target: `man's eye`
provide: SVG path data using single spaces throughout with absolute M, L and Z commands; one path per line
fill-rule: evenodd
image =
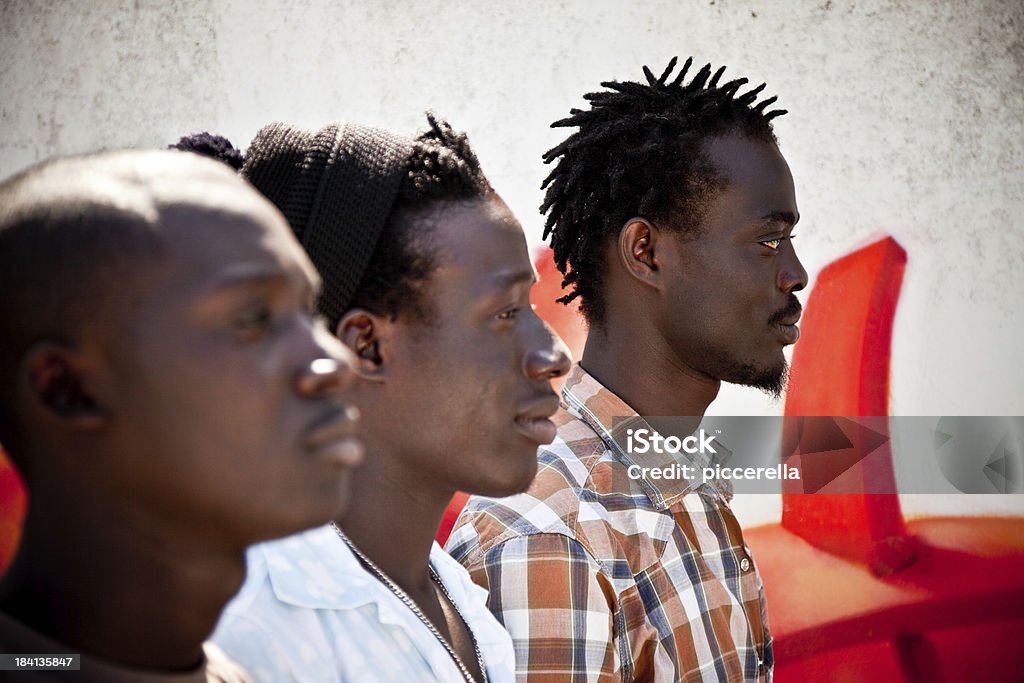
M 235 327 L 238 332 L 246 336 L 251 336 L 259 334 L 270 328 L 272 323 L 273 317 L 270 308 L 264 305 L 260 305 L 251 307 L 242 313 L 235 321 Z
M 512 320 L 516 318 L 519 311 L 519 308 L 512 308 L 498 313 L 496 317 L 501 320 Z
M 784 239 L 780 237 L 762 241 L 759 243 L 773 250 L 777 250 L 781 244 Z

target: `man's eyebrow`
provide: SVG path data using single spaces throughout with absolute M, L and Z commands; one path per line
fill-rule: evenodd
M 494 289 L 506 289 L 521 284 L 534 284 L 537 280 L 537 275 L 535 270 L 531 268 L 530 270 L 518 270 L 514 271 L 497 273 L 489 280 Z
M 799 216 L 787 211 L 773 211 L 761 217 L 761 221 L 766 222 L 782 222 L 791 226 L 795 225 L 799 221 Z
M 293 279 L 289 271 L 282 268 L 246 264 L 230 268 L 225 272 L 221 273 L 209 286 L 209 291 L 220 291 L 250 285 L 276 286 L 287 285 Z M 303 289 L 310 289 L 313 296 L 318 296 L 320 289 L 320 281 L 318 277 L 311 281 L 303 276 L 300 283 Z

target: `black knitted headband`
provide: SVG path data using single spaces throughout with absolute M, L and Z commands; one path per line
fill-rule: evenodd
M 241 174 L 281 210 L 322 277 L 324 287 L 317 308 L 327 319 L 332 331 L 349 305 L 366 269 L 399 191 L 413 148 L 413 139 L 393 132 L 352 123 L 334 123 L 313 133 L 281 123 L 273 123 L 260 130 L 248 149 Z

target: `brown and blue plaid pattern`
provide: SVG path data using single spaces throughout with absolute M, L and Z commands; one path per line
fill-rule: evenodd
M 471 498 L 449 540 L 448 551 L 470 570 L 473 580 L 489 590 L 489 608 L 510 632 L 515 646 L 518 680 L 533 683 L 552 681 L 771 681 L 773 657 L 762 584 L 729 503 L 732 491 L 704 485 L 694 489 L 685 481 L 630 479 L 625 470 L 633 463 L 656 467 L 669 463 L 668 456 L 646 456 L 642 464 L 617 447 L 612 437 L 613 418 L 640 419 L 634 411 L 577 365 L 563 387 L 564 406 L 555 417 L 559 438 L 539 451 L 540 472 L 528 492 L 505 499 Z

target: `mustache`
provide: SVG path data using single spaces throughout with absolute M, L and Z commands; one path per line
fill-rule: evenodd
M 790 293 L 789 298 L 786 306 L 772 315 L 769 320 L 769 324 L 779 323 L 785 319 L 801 313 L 802 311 L 802 306 L 796 296 Z

